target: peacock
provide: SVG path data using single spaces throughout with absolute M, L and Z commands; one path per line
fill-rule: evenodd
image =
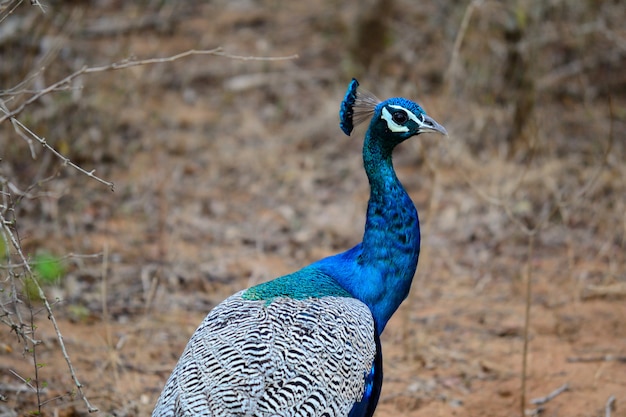
M 371 188 L 362 242 L 342 253 L 319 260 L 297 271 L 235 293 L 216 306 L 206 317 L 192 336 L 160 395 L 152 415 L 156 417 L 206 416 L 211 417 L 267 417 L 272 416 L 295 417 L 372 417 L 379 398 L 383 376 L 380 336 L 390 318 L 408 294 L 417 265 L 420 248 L 420 231 L 417 209 L 396 176 L 392 163 L 392 150 L 402 142 L 425 131 L 447 135 L 445 128 L 427 115 L 419 104 L 404 98 L 391 98 L 381 102 L 371 93 L 360 88 L 357 79 L 352 79 L 340 108 L 340 128 L 349 136 L 355 126 L 371 117 L 363 148 L 363 163 Z

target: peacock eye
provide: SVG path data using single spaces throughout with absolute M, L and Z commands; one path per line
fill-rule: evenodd
M 405 111 L 399 110 L 396 111 L 392 113 L 392 118 L 395 123 L 399 124 L 403 124 L 407 122 L 408 121 L 408 117 Z

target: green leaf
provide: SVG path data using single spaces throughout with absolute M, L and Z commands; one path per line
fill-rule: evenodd
M 60 259 L 50 255 L 45 254 L 41 255 L 37 255 L 33 263 L 33 270 L 37 275 L 42 283 L 51 284 L 60 278 L 65 272 L 64 267 Z

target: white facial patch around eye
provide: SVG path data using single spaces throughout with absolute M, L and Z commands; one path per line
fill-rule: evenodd
M 395 109 L 404 110 L 407 114 L 410 119 L 414 121 L 419 125 L 423 125 L 424 122 L 423 117 L 415 115 L 414 113 L 401 106 L 397 105 L 389 105 L 389 107 L 391 107 Z
M 386 109 L 388 108 L 383 108 L 381 118 L 385 120 L 389 129 L 393 132 L 399 133 L 400 132 L 408 132 L 408 127 L 400 125 L 394 122 L 391 113 Z M 415 115 L 407 111 L 407 113 L 410 118 L 415 117 Z M 390 105 L 392 107 L 402 109 L 406 111 L 406 109 L 404 109 L 400 106 Z

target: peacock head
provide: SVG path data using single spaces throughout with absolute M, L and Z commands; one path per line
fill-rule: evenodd
M 446 129 L 432 118 L 416 103 L 404 98 L 392 98 L 382 101 L 366 90 L 360 89 L 357 79 L 353 79 L 350 84 L 341 106 L 340 113 L 340 126 L 346 135 L 350 135 L 355 126 L 371 117 L 370 132 L 377 137 L 382 138 L 392 147 L 415 135 L 428 132 L 434 132 L 447 135 Z

